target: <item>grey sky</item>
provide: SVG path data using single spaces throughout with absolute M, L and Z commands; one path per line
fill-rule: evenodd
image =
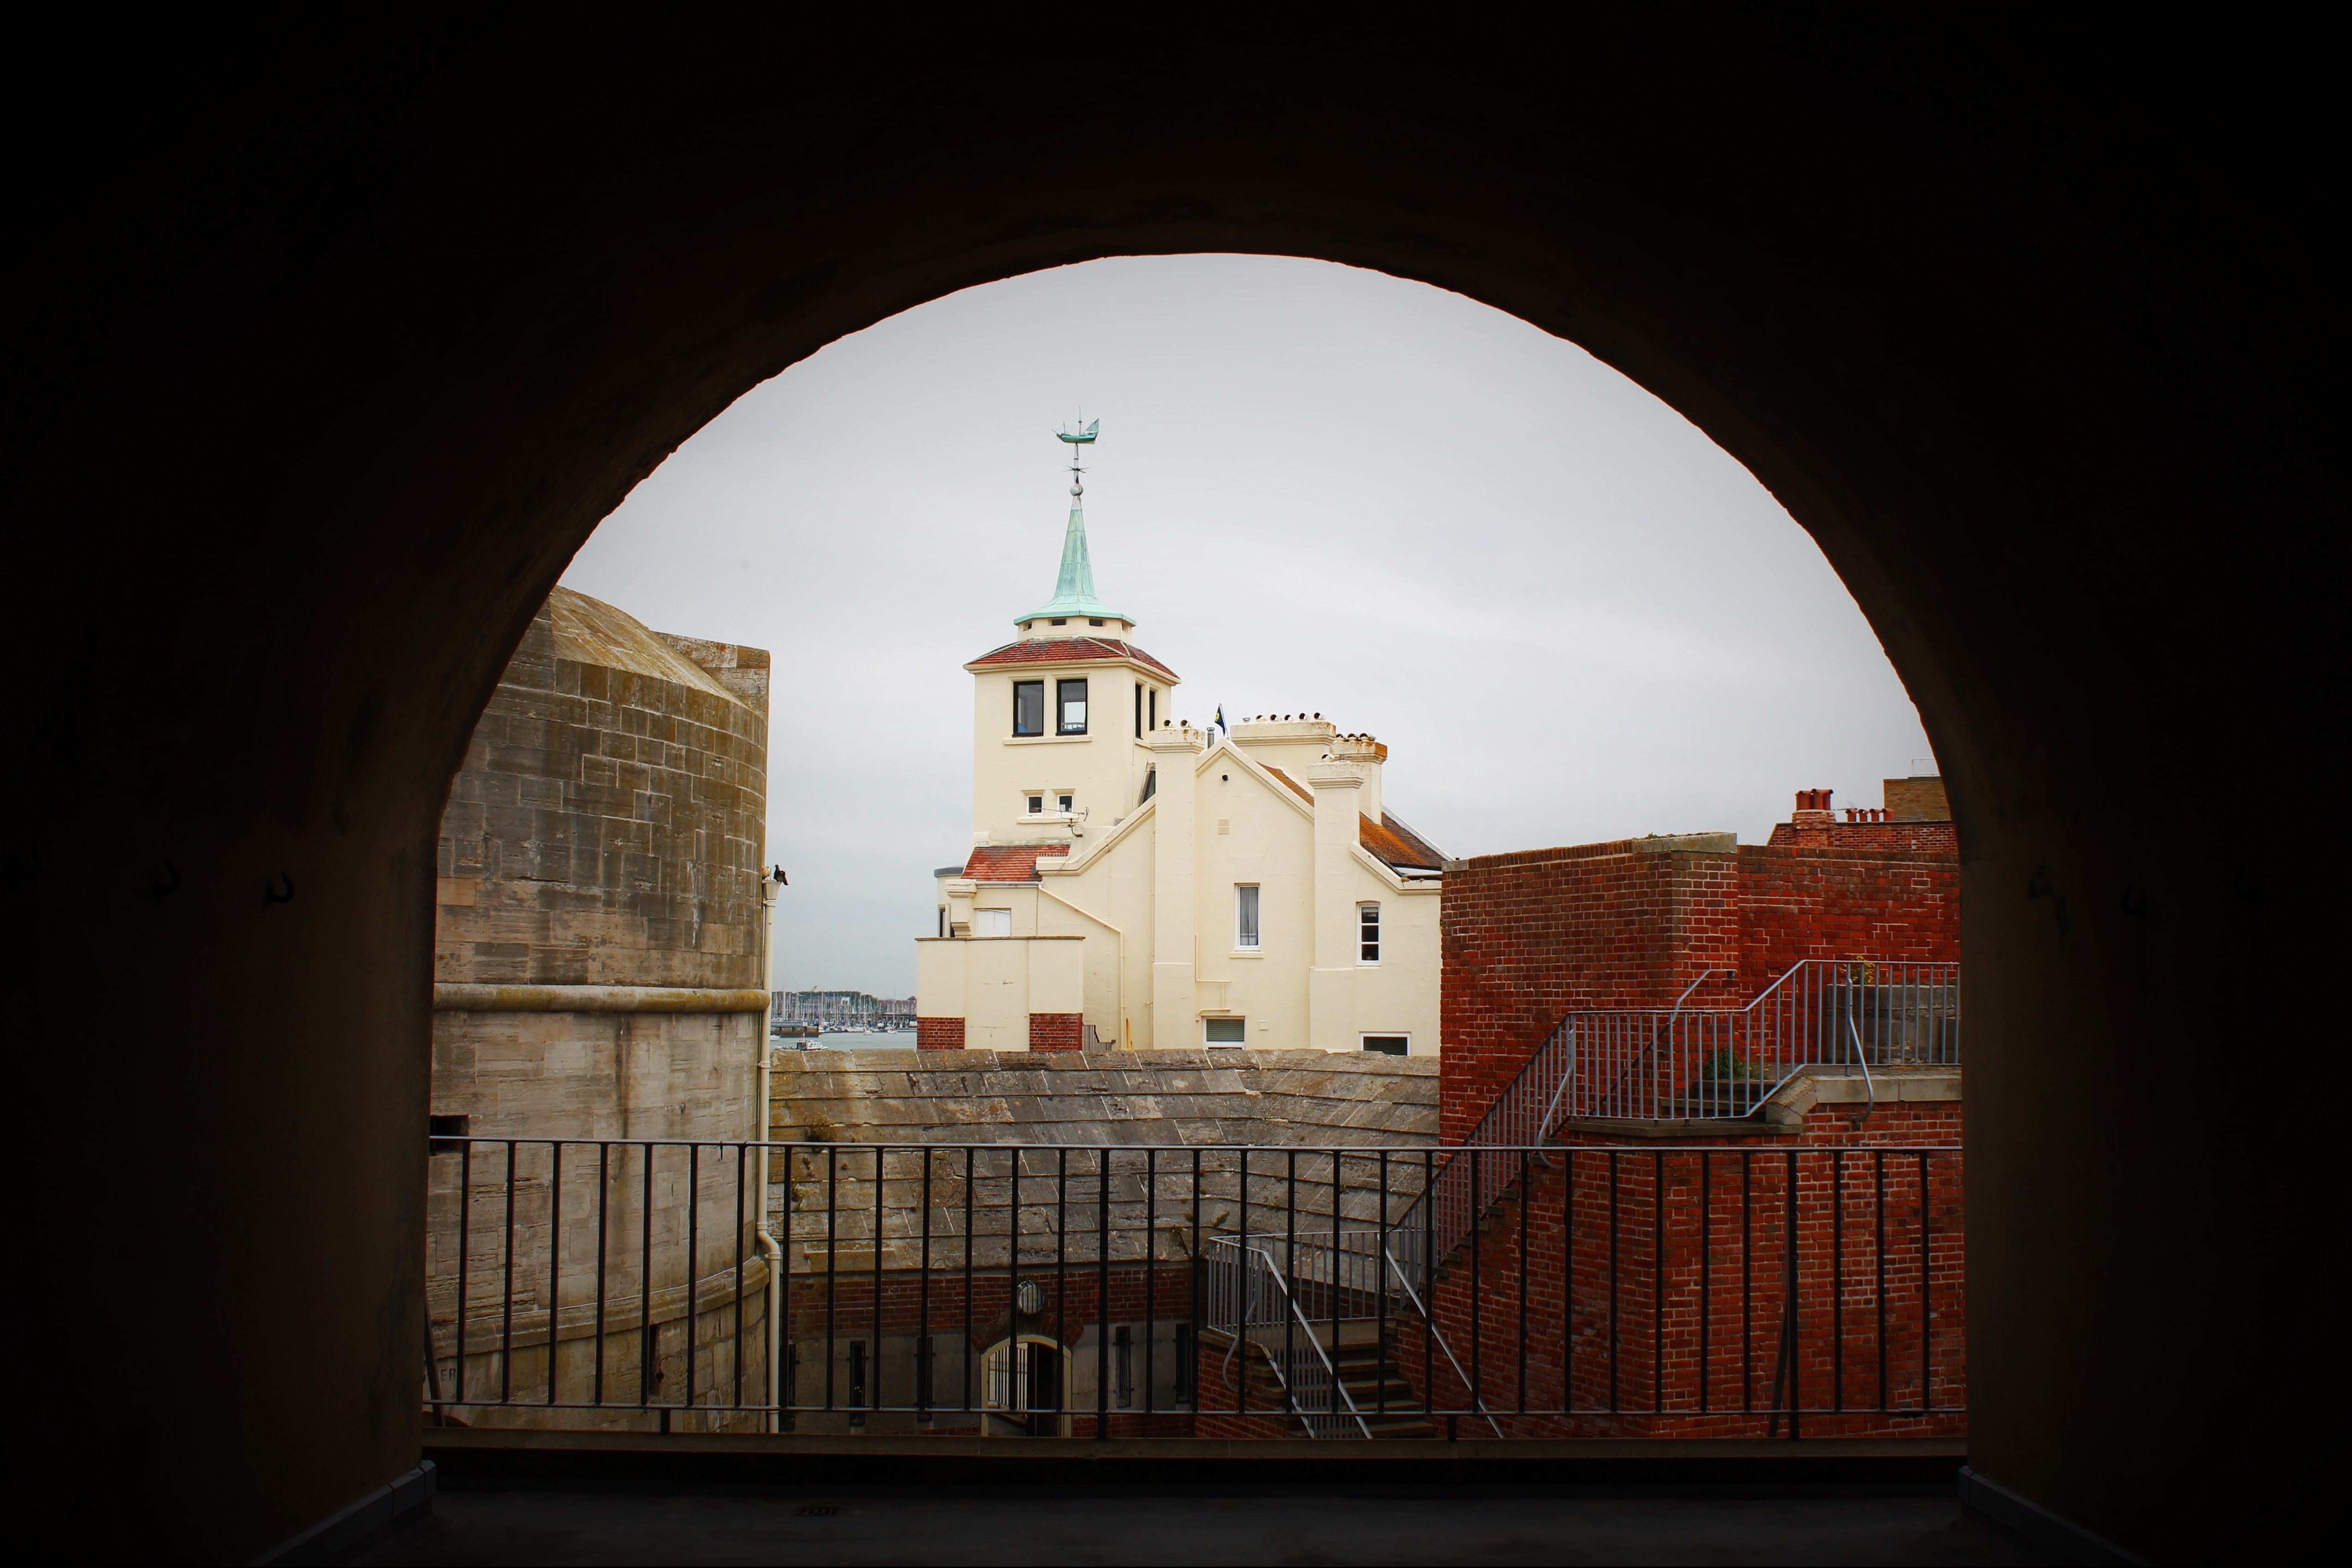
M 1097 586 L 1104 602 L 1138 618 L 1137 641 L 1182 676 L 1174 717 L 1316 710 L 1391 744 L 1383 794 L 1394 812 L 1455 857 L 1674 831 L 1729 830 L 1759 842 L 1800 787 L 1835 786 L 1840 805 L 1877 805 L 1879 780 L 1930 755 L 1916 711 L 1862 616 L 1813 543 L 1746 470 L 1671 409 L 1573 345 L 1463 297 L 1370 272 L 1289 258 L 1209 256 L 1106 260 L 982 287 L 918 308 L 835 344 L 744 396 L 643 483 L 590 540 L 563 580 L 660 629 L 750 643 L 775 653 L 769 850 L 793 876 L 777 916 L 777 984 L 911 993 L 914 936 L 932 930 L 933 868 L 961 860 L 970 842 L 971 679 L 960 665 L 1016 636 L 1010 618 L 1052 594 L 1068 498 L 1058 428 L 1079 413 L 1103 420 L 1086 494 Z

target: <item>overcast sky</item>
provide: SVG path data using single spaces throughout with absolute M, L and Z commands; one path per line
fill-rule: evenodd
M 793 877 L 777 913 L 776 985 L 912 993 L 914 937 L 934 930 L 932 868 L 962 859 L 970 843 L 971 678 L 961 664 L 1015 637 L 1012 617 L 1051 596 L 1067 510 L 1065 424 L 1100 417 L 1085 497 L 1098 595 L 1138 620 L 1136 641 L 1181 676 L 1173 717 L 1316 711 L 1390 744 L 1383 795 L 1392 812 L 1456 858 L 1666 832 L 1727 830 L 1761 842 L 1800 787 L 1834 786 L 1839 805 L 1878 805 L 1881 780 L 1931 756 L 1914 708 L 1855 605 L 1812 542 L 1748 473 L 1676 413 L 1575 346 L 1464 297 L 1372 272 L 1297 259 L 1207 256 L 1099 261 L 982 287 L 929 303 L 835 344 L 745 395 L 646 480 L 589 541 L 563 581 L 659 628 L 773 650 L 769 852 Z

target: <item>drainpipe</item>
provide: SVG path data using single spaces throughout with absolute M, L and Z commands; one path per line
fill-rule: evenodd
M 758 1139 L 756 1174 L 757 1206 L 755 1226 L 756 1245 L 770 1267 L 767 1286 L 767 1431 L 780 1431 L 782 1252 L 769 1226 L 769 1139 L 771 1135 L 772 1065 L 770 1018 L 772 1014 L 773 973 L 771 961 L 773 889 L 788 884 L 782 868 L 776 866 L 761 882 L 760 946 L 761 974 L 772 998 L 770 1008 L 763 1012 L 755 1042 L 757 1056 L 755 1128 Z

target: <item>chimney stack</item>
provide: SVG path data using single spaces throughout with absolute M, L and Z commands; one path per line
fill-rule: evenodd
M 1795 791 L 1795 805 L 1790 821 L 1793 827 L 1800 829 L 1826 829 L 1835 822 L 1835 816 L 1832 806 L 1832 788 L 1816 788 Z

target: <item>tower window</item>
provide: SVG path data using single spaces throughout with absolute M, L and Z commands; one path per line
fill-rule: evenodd
M 1255 951 L 1260 947 L 1260 886 L 1254 884 L 1240 884 L 1235 886 L 1235 945 L 1238 949 Z
M 1157 710 L 1157 688 L 1150 689 L 1149 701 L 1149 712 L 1148 728 L 1154 730 L 1158 729 Z
M 1045 684 L 1042 680 L 1014 681 L 1013 687 L 1013 733 L 1016 736 L 1035 736 L 1044 734 Z
M 1072 813 L 1074 809 L 1074 795 L 1066 793 L 1056 795 L 1058 812 L 1065 815 Z
M 1044 810 L 1044 795 L 1032 794 L 1026 796 L 1026 805 L 1028 813 L 1034 816 L 1042 814 Z
M 1087 732 L 1087 683 L 1085 679 L 1057 680 L 1056 684 L 1058 712 L 1057 732 L 1063 734 L 1083 734 Z
M 1368 965 L 1381 962 L 1381 905 L 1375 901 L 1359 904 L 1360 941 L 1360 962 Z
M 1135 705 L 1135 736 L 1139 739 L 1144 731 L 1144 688 L 1139 682 L 1134 689 Z
M 1104 619 L 1100 618 L 1089 618 L 1088 623 L 1090 626 L 1101 626 L 1105 625 Z
M 1056 626 L 1066 625 L 1066 617 L 1055 617 L 1051 619 L 1050 624 Z

